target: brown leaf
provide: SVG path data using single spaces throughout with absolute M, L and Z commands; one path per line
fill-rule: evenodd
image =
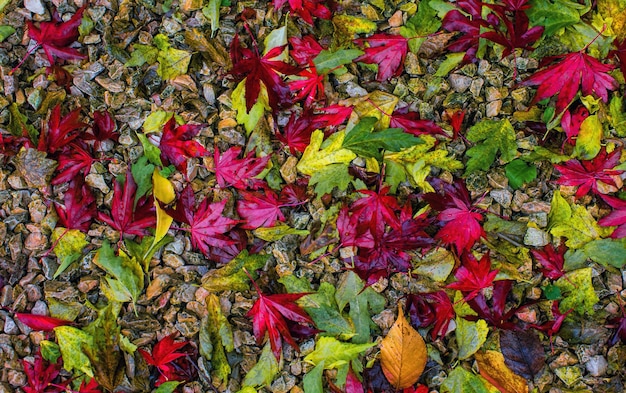
M 533 380 L 538 375 L 545 365 L 545 355 L 544 350 L 536 334 L 532 331 L 502 331 L 500 337 L 500 345 L 502 353 L 504 356 L 506 365 L 515 373 L 527 379 Z
M 528 386 L 527 381 L 514 373 L 505 363 L 504 356 L 499 352 L 490 350 L 485 352 L 477 352 L 475 356 L 479 369 L 480 374 L 493 385 L 503 393 L 528 393 Z
M 402 308 L 400 306 L 398 318 L 385 338 L 381 341 L 381 365 L 384 373 L 389 382 L 397 389 L 403 389 L 415 384 L 424 370 L 427 360 L 427 351 L 426 346 L 422 337 L 407 321 L 403 314 Z

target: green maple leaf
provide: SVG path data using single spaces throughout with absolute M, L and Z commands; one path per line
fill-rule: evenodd
M 486 387 L 482 379 L 471 372 L 466 370 L 462 366 L 458 366 L 450 372 L 444 381 L 441 386 L 441 393 L 489 393 L 492 391 Z
M 404 148 L 407 148 L 424 142 L 421 139 L 398 128 L 390 128 L 374 132 L 374 127 L 379 119 L 372 117 L 366 117 L 360 119 L 359 123 L 354 126 L 345 136 L 342 146 L 363 157 L 372 157 L 378 160 L 382 159 L 381 149 L 397 152 Z
M 355 344 L 342 342 L 332 337 L 320 337 L 316 343 L 315 350 L 307 355 L 303 360 L 307 362 L 316 365 L 324 361 L 324 369 L 332 369 L 347 364 L 358 357 L 363 352 L 377 343 Z
M 106 297 L 111 301 L 124 302 L 131 301 L 135 303 L 143 290 L 144 286 L 144 273 L 141 266 L 136 259 L 130 257 L 120 250 L 119 257 L 115 255 L 112 248 L 106 240 L 96 254 L 94 259 L 94 263 L 109 274 L 101 284 L 101 288 Z
M 162 34 L 159 34 L 154 37 L 154 44 L 159 50 L 157 58 L 159 65 L 157 72 L 160 77 L 166 80 L 175 78 L 178 76 L 186 74 L 191 58 L 191 53 L 183 50 L 172 48 L 166 36 Z
M 505 166 L 505 172 L 507 177 L 509 181 L 509 185 L 514 189 L 518 189 L 525 183 L 527 183 L 535 179 L 537 175 L 537 169 L 534 165 L 530 165 L 519 159 L 515 159 Z
M 211 270 L 208 274 L 203 277 L 202 282 L 202 286 L 209 291 L 214 292 L 219 292 L 227 290 L 242 291 L 249 289 L 249 279 L 244 270 L 245 268 L 255 280 L 258 276 L 256 271 L 264 266 L 269 258 L 268 255 L 255 254 L 249 255 L 247 250 L 243 250 L 232 260 L 218 269 Z
M 441 21 L 436 18 L 437 11 L 430 6 L 430 0 L 424 0 L 419 2 L 417 13 L 407 20 L 407 22 L 400 29 L 400 34 L 409 40 L 409 47 L 411 52 L 416 53 L 418 52 L 421 45 L 429 34 L 435 33 L 441 27 Z
M 562 292 L 564 299 L 559 303 L 559 308 L 562 313 L 566 312 L 570 309 L 574 309 L 574 311 L 580 315 L 590 314 L 594 314 L 593 306 L 600 300 L 595 292 L 592 282 L 592 268 L 583 268 L 568 273 L 564 276 L 558 279 L 555 284 Z
M 477 143 L 465 153 L 470 158 L 466 165 L 465 176 L 480 170 L 487 171 L 495 160 L 497 154 L 499 151 L 502 161 L 509 162 L 515 158 L 517 153 L 517 148 L 515 132 L 511 124 L 507 118 L 503 120 L 484 120 L 470 128 L 466 136 L 469 141 Z
M 580 21 L 580 16 L 588 11 L 588 6 L 579 4 L 578 2 L 567 0 L 531 0 L 527 14 L 532 25 L 540 25 L 545 27 L 544 37 L 551 36 L 558 32 L 562 28 L 573 25 Z

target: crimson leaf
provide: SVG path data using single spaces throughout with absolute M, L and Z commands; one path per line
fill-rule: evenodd
M 244 220 L 243 229 L 255 229 L 261 227 L 272 227 L 277 220 L 283 221 L 286 219 L 280 210 L 281 205 L 277 195 L 274 191 L 267 189 L 266 190 L 257 192 L 251 192 L 241 191 L 240 193 L 243 199 L 237 202 L 237 212 Z
M 626 237 L 626 201 L 606 195 L 601 195 L 602 199 L 611 206 L 614 210 L 609 214 L 598 221 L 598 224 L 602 226 L 618 226 L 611 235 L 612 238 L 619 239 Z
M 598 184 L 600 182 L 617 187 L 614 177 L 623 173 L 623 170 L 612 169 L 620 163 L 621 150 L 617 149 L 612 152 L 607 154 L 606 149 L 602 148 L 597 156 L 592 160 L 586 160 L 580 161 L 576 159 L 572 159 L 561 165 L 553 165 L 561 173 L 561 177 L 557 180 L 557 184 L 572 186 L 579 186 L 575 196 L 578 198 L 588 194 L 591 189 L 597 194 L 603 194 L 600 190 Z
M 27 379 L 29 385 L 22 387 L 25 393 L 60 393 L 65 391 L 64 385 L 65 387 L 69 381 L 59 382 L 54 381 L 58 377 L 62 367 L 62 357 L 58 358 L 56 363 L 50 363 L 42 358 L 41 353 L 38 351 L 34 356 L 34 362 L 32 363 L 22 359 L 22 363 Z
M 25 313 L 15 313 L 15 317 L 21 322 L 29 327 L 34 330 L 41 331 L 52 331 L 56 327 L 60 326 L 64 326 L 72 324 L 72 321 L 69 321 L 52 317 L 42 315 L 38 315 Z
M 270 155 L 260 158 L 254 158 L 255 152 L 251 151 L 242 159 L 236 158 L 240 155 L 242 148 L 237 146 L 229 148 L 226 152 L 222 153 L 216 148 L 214 152 L 214 170 L 218 184 L 222 188 L 232 186 L 238 189 L 243 190 L 250 188 L 259 188 L 264 182 L 259 179 L 253 178 L 263 171 L 271 157 Z
M 70 181 L 69 187 L 64 196 L 64 205 L 55 204 L 55 209 L 59 217 L 59 221 L 62 226 L 68 229 L 77 229 L 86 232 L 88 231 L 92 220 L 96 217 L 97 212 L 96 209 L 95 198 L 89 188 L 85 186 L 81 177 L 79 176 Z
M 187 173 L 187 159 L 191 157 L 200 157 L 209 153 L 201 144 L 191 139 L 196 136 L 203 127 L 202 125 L 192 125 L 188 124 L 179 126 L 176 126 L 175 116 L 172 116 L 168 122 L 164 125 L 163 132 L 160 142 L 159 147 L 161 151 L 161 157 L 165 162 L 173 164 L 178 169 L 186 175 Z
M 463 254 L 462 260 L 462 264 L 454 274 L 458 281 L 451 283 L 447 287 L 461 291 L 465 296 L 467 302 L 475 297 L 484 289 L 491 286 L 499 270 L 491 270 L 491 263 L 489 253 L 484 254 L 479 261 L 470 253 L 468 252 Z
M 375 34 L 367 38 L 355 40 L 355 43 L 363 47 L 366 42 L 369 46 L 363 50 L 366 53 L 353 60 L 356 62 L 360 62 L 379 65 L 376 79 L 380 82 L 390 79 L 392 77 L 400 75 L 408 49 L 408 42 L 406 38 L 400 35 L 384 34 Z
M 541 271 L 544 276 L 549 278 L 555 280 L 565 275 L 563 268 L 564 264 L 564 255 L 567 250 L 567 248 L 563 242 L 556 250 L 552 244 L 547 245 L 541 250 L 531 250 L 531 253 L 538 263 L 539 262 L 542 266 Z
M 87 125 L 79 121 L 80 112 L 80 108 L 77 108 L 65 116 L 61 118 L 61 107 L 59 103 L 52 110 L 48 124 L 42 131 L 38 144 L 38 150 L 50 153 L 54 153 L 68 144 L 73 140 L 79 136 L 78 131 Z

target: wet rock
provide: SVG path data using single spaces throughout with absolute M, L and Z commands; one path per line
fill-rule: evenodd
M 596 377 L 603 376 L 606 372 L 608 367 L 608 363 L 604 356 L 598 355 L 590 358 L 585 364 L 586 369 L 592 376 Z
M 297 157 L 291 156 L 286 159 L 280 170 L 281 175 L 286 182 L 290 184 L 296 181 L 297 175 L 296 165 L 298 161 Z
M 525 214 L 529 214 L 546 213 L 546 214 L 550 212 L 550 206 L 551 206 L 549 202 L 541 201 L 529 201 L 531 202 L 526 202 L 521 205 L 520 210 Z
M 47 186 L 57 165 L 57 163 L 53 160 L 48 159 L 46 153 L 33 149 L 24 149 L 18 153 L 15 159 L 16 168 L 18 172 L 26 182 L 29 187 L 38 188 Z
M 41 223 L 45 216 L 47 211 L 46 207 L 42 200 L 38 199 L 39 200 L 34 200 L 29 203 L 28 207 L 31 221 L 35 223 Z
M 24 249 L 31 251 L 41 251 L 45 250 L 47 246 L 48 240 L 47 236 L 46 236 L 40 232 L 33 232 L 26 236 L 24 243 Z
M 26 375 L 23 373 L 17 370 L 8 370 L 7 375 L 7 381 L 11 386 L 16 387 L 21 387 L 26 385 Z
M 294 376 L 286 374 L 277 379 L 271 384 L 270 389 L 271 393 L 284 393 L 288 392 L 291 388 L 295 386 L 296 380 Z
M 464 75 L 458 74 L 451 74 L 448 79 L 451 88 L 456 92 L 461 93 L 466 91 L 471 86 L 472 82 L 472 78 Z
M 346 93 L 351 97 L 361 97 L 366 95 L 369 93 L 364 88 L 357 84 L 351 81 L 347 83 L 346 84 Z
M 163 262 L 165 265 L 176 269 L 185 265 L 185 263 L 184 259 L 180 256 L 179 255 L 167 253 L 163 255 Z
M 502 207 L 506 208 L 510 207 L 512 201 L 512 197 L 513 197 L 512 193 L 506 189 L 498 189 L 490 191 L 490 195 L 494 201 L 501 205 Z
M 104 194 L 108 194 L 110 190 L 109 186 L 106 183 L 102 174 L 92 174 L 94 173 L 87 175 L 85 179 L 85 183 L 89 186 L 95 188 L 99 190 Z
M 540 229 L 532 227 L 529 227 L 524 237 L 524 244 L 528 246 L 538 247 L 542 247 L 550 243 L 550 235 L 544 231 Z
M 14 320 L 10 317 L 6 316 L 5 319 L 4 324 L 4 328 L 3 330 L 5 334 L 13 335 L 18 334 L 19 334 L 19 330 Z
M 495 117 L 499 115 L 502 108 L 502 101 L 500 100 L 495 100 L 497 101 L 489 102 L 486 106 L 485 116 L 489 118 L 490 117 Z

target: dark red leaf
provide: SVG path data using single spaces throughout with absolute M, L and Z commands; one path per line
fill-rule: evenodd
M 220 248 L 226 246 L 235 244 L 237 242 L 226 235 L 239 221 L 223 216 L 223 211 L 227 201 L 226 199 L 212 204 L 208 199 L 204 199 L 196 208 L 194 193 L 189 183 L 182 192 L 176 204 L 175 209 L 166 209 L 169 215 L 178 221 L 188 224 L 191 237 L 192 246 L 199 250 L 206 256 L 212 255 L 208 247 L 213 247 Z
M 621 40 L 615 40 L 614 42 L 616 49 L 611 51 L 608 55 L 613 55 L 617 57 L 619 61 L 620 69 L 626 79 L 626 37 Z
M 448 113 L 448 120 L 453 130 L 453 139 L 457 139 L 456 138 L 461 130 L 463 122 L 465 115 L 465 111 L 458 109 L 456 110 L 445 111 Z
M 610 214 L 602 218 L 597 223 L 602 226 L 618 226 L 611 235 L 612 238 L 619 239 L 626 237 L 626 201 L 607 195 L 601 195 L 602 199 L 614 209 Z
M 265 183 L 264 181 L 254 178 L 264 170 L 271 157 L 270 155 L 259 158 L 254 158 L 256 152 L 250 151 L 243 159 L 238 159 L 242 148 L 237 146 L 230 148 L 221 155 L 217 147 L 214 152 L 214 170 L 218 184 L 222 188 L 232 186 L 238 189 L 243 190 L 249 188 L 258 189 Z
M 64 146 L 58 156 L 58 165 L 56 169 L 59 173 L 52 179 L 51 183 L 54 185 L 66 183 L 77 177 L 85 178 L 89 172 L 94 161 L 96 161 L 88 150 L 90 148 L 84 143 L 77 143 L 73 142 L 68 145 Z
M 406 38 L 400 35 L 384 34 L 379 33 L 364 39 L 355 40 L 356 44 L 364 47 L 366 42 L 369 46 L 363 49 L 365 53 L 354 60 L 356 62 L 360 62 L 379 65 L 376 79 L 380 82 L 386 81 L 392 77 L 400 75 L 408 49 L 408 42 Z
M 302 324 L 309 324 L 313 325 L 313 321 L 295 302 L 308 293 L 282 294 L 264 295 L 260 290 L 255 282 L 253 282 L 259 297 L 250 310 L 247 315 L 253 319 L 253 331 L 257 341 L 260 345 L 267 331 L 272 350 L 277 360 L 281 358 L 282 346 L 282 339 L 298 351 L 299 349 L 289 330 L 286 320 L 290 320 Z
M 243 229 L 256 229 L 260 227 L 273 227 L 276 221 L 284 221 L 285 217 L 280 210 L 281 205 L 275 192 L 271 190 L 267 189 L 266 190 L 257 192 L 251 192 L 241 191 L 240 195 L 244 198 L 237 203 L 237 211 L 240 217 L 244 220 Z
M 488 22 L 482 19 L 482 10 L 483 2 L 476 0 L 463 0 L 456 3 L 457 7 L 467 13 L 467 16 L 457 9 L 447 12 L 442 21 L 442 27 L 449 32 L 458 32 L 462 33 L 456 40 L 447 46 L 449 50 L 455 52 L 466 52 L 463 59 L 464 64 L 477 61 L 476 56 L 481 32 L 481 28 L 490 26 Z
M 615 331 L 609 340 L 608 345 L 611 346 L 615 345 L 619 341 L 626 343 L 626 315 L 623 309 L 623 304 L 622 307 L 622 316 L 609 319 L 607 327 L 616 329 Z
M 432 293 L 412 294 L 408 295 L 407 302 L 407 312 L 410 317 L 412 325 L 417 328 L 423 327 L 427 327 L 434 324 L 433 328 L 430 333 L 433 340 L 435 340 L 439 337 L 444 337 L 448 330 L 450 321 L 455 318 L 455 313 L 453 305 L 444 290 Z
M 491 270 L 491 263 L 489 253 L 485 253 L 478 262 L 471 252 L 465 252 L 462 258 L 462 265 L 456 270 L 455 275 L 458 281 L 451 283 L 446 287 L 462 291 L 466 301 L 473 299 L 484 289 L 491 286 L 499 270 Z
M 564 313 L 560 313 L 559 308 L 558 301 L 554 301 L 551 308 L 552 314 L 554 319 L 548 321 L 540 325 L 534 324 L 530 324 L 531 327 L 541 331 L 548 335 L 551 344 L 552 344 L 553 336 L 560 330 L 561 326 L 568 314 L 574 310 L 570 309 Z
M 364 388 L 362 383 L 352 369 L 353 368 L 350 368 L 346 379 L 345 389 L 345 393 L 364 393 Z
M 156 215 L 152 197 L 147 198 L 143 197 L 138 200 L 136 204 L 134 204 L 137 187 L 129 167 L 127 171 L 123 187 L 120 181 L 116 181 L 114 187 L 114 194 L 111 206 L 111 214 L 108 215 L 102 212 L 98 212 L 98 219 L 103 222 L 109 225 L 120 233 L 121 238 L 125 235 L 132 235 L 143 236 L 148 233 L 148 228 L 153 227 L 156 223 Z
M 564 255 L 568 248 L 562 242 L 556 250 L 552 244 L 547 245 L 541 250 L 531 250 L 531 253 L 537 262 L 539 262 L 542 266 L 541 271 L 544 276 L 549 278 L 555 280 L 565 275 L 563 268 L 564 262 Z
M 294 36 L 289 38 L 289 42 L 293 48 L 289 52 L 296 63 L 301 66 L 309 64 L 324 49 L 313 36 L 308 35 L 301 38 Z
M 477 296 L 467 301 L 473 310 L 479 315 L 477 316 L 465 316 L 466 319 L 474 321 L 478 319 L 483 319 L 493 326 L 505 330 L 514 330 L 519 329 L 519 326 L 511 320 L 516 313 L 529 306 L 530 303 L 522 305 L 518 307 L 514 307 L 506 311 L 506 307 L 507 297 L 511 290 L 513 284 L 513 280 L 501 280 L 493 282 L 493 291 L 491 299 L 491 306 L 489 306 L 487 299 L 482 291 L 477 294 Z
M 155 366 L 158 370 L 160 375 L 156 386 L 167 381 L 180 381 L 189 380 L 189 377 L 195 374 L 195 366 L 187 358 L 194 357 L 195 349 L 186 341 L 174 341 L 177 335 L 177 332 L 164 337 L 153 348 L 151 353 L 141 349 L 138 350 L 148 364 Z M 186 347 L 190 348 L 187 350 L 181 350 Z M 185 366 L 181 368 L 181 363 Z
M 545 365 L 545 354 L 541 343 L 536 334 L 531 330 L 505 330 L 500 333 L 500 345 L 501 351 L 505 359 L 505 364 L 515 373 L 527 379 L 532 380 L 538 375 Z
M 69 381 L 61 382 L 57 380 L 62 367 L 62 359 L 60 356 L 56 363 L 50 363 L 42 358 L 40 351 L 38 351 L 34 356 L 34 362 L 32 363 L 22 359 L 22 363 L 28 382 L 27 386 L 22 387 L 25 393 L 61 393 L 65 391 L 64 387 L 68 384 Z
M 396 213 L 400 209 L 398 202 L 395 196 L 387 195 L 390 189 L 389 185 L 381 188 L 378 192 L 367 190 L 359 190 L 358 192 L 365 195 L 364 197 L 359 199 L 352 204 L 351 210 L 358 218 L 358 223 L 366 223 L 369 227 L 372 234 L 375 238 L 381 238 L 385 231 L 385 226 L 388 225 L 399 230 L 401 225 Z
M 87 57 L 69 46 L 79 38 L 78 28 L 82 20 L 82 15 L 88 3 L 85 3 L 68 21 L 64 22 L 60 21 L 46 22 L 41 22 L 38 29 L 31 21 L 26 21 L 28 28 L 28 36 L 37 42 L 37 45 L 42 47 L 51 65 L 55 64 L 55 57 L 68 60 L 77 59 L 82 59 Z
M 277 10 L 283 7 L 285 3 L 289 4 L 290 10 L 301 18 L 310 25 L 313 25 L 313 16 L 323 19 L 328 19 L 332 16 L 330 10 L 319 0 L 274 0 L 274 6 Z
M 94 123 L 92 129 L 94 135 L 96 140 L 100 142 L 107 140 L 117 141 L 119 137 L 119 133 L 115 132 L 116 126 L 115 121 L 109 112 L 105 111 L 96 111 L 93 113 Z
M 575 195 L 577 199 L 588 194 L 591 189 L 598 195 L 604 194 L 598 189 L 598 182 L 617 187 L 614 177 L 620 175 L 625 171 L 612 169 L 620 163 L 621 150 L 617 149 L 607 155 L 605 148 L 602 148 L 598 155 L 592 160 L 587 160 L 580 161 L 576 159 L 572 159 L 561 165 L 558 164 L 553 166 L 561 173 L 561 177 L 555 183 L 563 185 L 579 187 Z
M 406 132 L 417 136 L 425 134 L 432 135 L 440 135 L 448 137 L 444 130 L 432 121 L 428 120 L 421 120 L 418 112 L 410 112 L 407 107 L 394 111 L 391 117 L 390 124 L 390 128 L 401 128 Z
M 495 26 L 493 31 L 483 33 L 479 36 L 503 46 L 505 48 L 502 54 L 502 58 L 506 57 L 518 48 L 526 50 L 533 50 L 532 46 L 542 35 L 544 30 L 544 26 L 536 26 L 529 29 L 529 20 L 527 15 L 521 8 L 528 8 L 522 4 L 509 2 L 506 7 L 496 4 L 484 4 L 496 12 L 502 23 Z
M 88 231 L 92 221 L 96 217 L 97 211 L 96 209 L 95 198 L 89 188 L 83 182 L 82 177 L 78 176 L 70 181 L 68 190 L 64 193 L 64 205 L 55 204 L 55 209 L 59 218 L 60 226 L 70 229 L 77 229 L 84 232 Z
M 204 125 L 191 125 L 189 124 L 178 126 L 176 124 L 175 116 L 172 116 L 168 122 L 164 126 L 162 135 L 159 146 L 161 150 L 161 157 L 165 163 L 170 163 L 186 175 L 187 173 L 187 159 L 193 157 L 200 157 L 210 153 L 199 143 L 191 139 L 200 132 Z
M 85 380 L 82 381 L 78 391 L 78 393 L 101 393 L 100 387 L 98 383 L 95 378 L 92 378 L 86 385 Z
M 61 117 L 61 108 L 60 104 L 53 107 L 47 127 L 43 128 L 38 145 L 38 150 L 50 153 L 54 153 L 70 143 L 73 140 L 79 136 L 78 131 L 87 126 L 79 120 L 80 112 L 81 108 L 77 108 L 62 118 Z
M 561 126 L 567 137 L 566 142 L 575 145 L 575 137 L 578 136 L 582 122 L 589 116 L 589 111 L 583 105 L 579 105 L 572 113 L 567 109 L 565 110 L 561 119 Z
M 300 101 L 304 100 L 305 106 L 310 106 L 313 102 L 322 100 L 325 98 L 324 91 L 324 75 L 319 75 L 314 64 L 311 62 L 308 67 L 299 72 L 296 76 L 300 78 L 292 80 L 289 84 L 290 89 L 296 94 L 294 98 L 295 101 Z
M 606 103 L 608 99 L 608 91 L 615 90 L 618 86 L 617 81 L 607 73 L 615 67 L 611 65 L 602 63 L 598 60 L 580 51 L 554 57 L 560 61 L 532 75 L 520 84 L 528 86 L 539 86 L 536 94 L 531 103 L 533 105 L 544 99 L 557 95 L 556 110 L 557 114 L 562 113 L 570 104 L 580 89 L 583 95 L 590 95 L 601 98 Z
M 51 331 L 56 327 L 60 326 L 64 326 L 72 324 L 74 322 L 65 320 L 47 316 L 24 313 L 15 313 L 15 317 L 21 322 L 29 327 L 34 330 L 47 332 Z

